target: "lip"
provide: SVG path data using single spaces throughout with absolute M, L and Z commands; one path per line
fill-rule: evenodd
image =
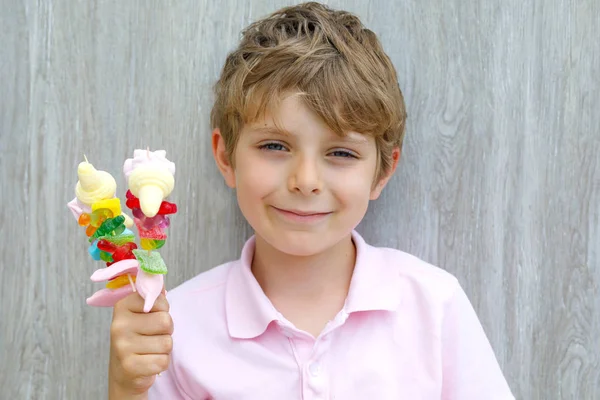
M 289 210 L 272 207 L 275 211 L 286 219 L 296 222 L 305 223 L 313 223 L 321 221 L 331 214 L 331 212 L 304 211 L 300 210 Z

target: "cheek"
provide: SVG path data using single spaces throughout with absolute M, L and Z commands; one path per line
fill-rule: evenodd
M 333 193 L 344 206 L 359 211 L 366 210 L 367 206 L 368 206 L 372 182 L 372 177 L 368 169 L 364 168 L 350 170 L 345 177 L 341 177 L 338 175 L 329 180 L 329 185 Z
M 268 164 L 265 160 L 259 157 L 247 157 L 241 159 L 239 164 L 237 165 L 235 174 L 236 178 L 236 184 L 239 196 L 248 197 L 255 199 L 264 197 L 277 188 L 279 179 L 278 175 L 272 165 Z

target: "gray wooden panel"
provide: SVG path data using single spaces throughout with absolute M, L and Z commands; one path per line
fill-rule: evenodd
M 374 202 L 359 230 L 373 244 L 400 248 L 450 271 L 460 278 L 476 309 L 518 399 L 600 399 L 600 112 L 600 2 L 595 0 L 465 1 L 406 0 L 394 1 L 329 1 L 358 14 L 381 38 L 397 68 L 409 111 L 407 139 L 398 173 L 380 199 Z M 240 30 L 251 21 L 291 1 L 63 1 L 2 0 L 0 10 L 0 176 L 2 180 L 0 223 L 2 266 L 0 270 L 0 385 L 3 399 L 105 399 L 110 310 L 86 307 L 85 298 L 98 288 L 87 279 L 100 264 L 88 259 L 84 237 L 64 205 L 72 198 L 76 167 L 85 153 L 93 164 L 115 175 L 122 198 L 125 187 L 120 165 L 138 147 L 164 148 L 177 166 L 177 185 L 172 197 L 182 212 L 173 218 L 170 238 L 162 253 L 171 266 L 166 286 L 172 287 L 200 272 L 237 256 L 250 231 L 237 209 L 233 193 L 225 187 L 211 159 L 208 118 L 212 96 L 211 90 L 228 50 L 235 45 Z

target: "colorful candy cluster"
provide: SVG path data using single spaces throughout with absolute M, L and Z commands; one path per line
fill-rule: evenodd
M 145 300 L 144 311 L 148 313 L 164 287 L 163 277 L 167 272 L 167 268 L 158 250 L 164 245 L 167 237 L 165 230 L 170 226 L 169 216 L 177 212 L 176 204 L 165 201 L 174 188 L 175 164 L 166 159 L 166 152 L 162 150 L 152 152 L 148 150 L 134 150 L 134 157 L 125 161 L 123 170 L 129 186 L 126 195 L 126 206 L 131 209 L 134 216 L 133 220 L 121 211 L 121 204 L 119 199 L 115 197 L 116 183 L 113 177 L 106 172 L 96 170 L 87 160 L 79 164 L 78 171 L 79 181 L 76 187 L 76 197 L 68 205 L 80 226 L 85 227 L 90 244 L 89 252 L 93 259 L 105 261 L 106 267 L 95 271 L 90 278 L 94 282 L 107 281 L 106 288 L 98 291 L 87 299 L 87 305 L 109 307 L 133 291 L 137 291 Z M 134 233 L 129 229 L 135 224 L 140 235 L 140 248 L 136 245 Z
M 140 236 L 141 248 L 145 250 L 153 250 L 161 248 L 165 243 L 167 236 L 164 230 L 170 226 L 170 220 L 168 215 L 177 213 L 177 208 L 176 204 L 165 201 L 162 202 L 160 207 L 156 216 L 150 218 L 144 215 L 140 207 L 140 200 L 132 194 L 129 190 L 126 194 L 127 197 L 126 206 L 131 209 L 134 216 L 134 220 Z
M 134 221 L 139 233 L 141 250 L 135 252 L 140 262 L 140 268 L 144 271 L 151 274 L 167 274 L 167 268 L 157 250 L 163 246 L 167 238 L 166 230 L 170 225 L 169 215 L 177 213 L 176 204 L 165 201 L 174 188 L 174 181 L 175 165 L 166 159 L 166 151 L 135 150 L 133 158 L 126 160 L 123 170 L 128 182 L 129 189 L 126 194 L 126 206 L 131 210 L 134 217 Z M 142 250 L 148 251 L 145 256 Z
M 96 170 L 87 160 L 79 164 L 78 169 L 79 182 L 76 187 L 76 197 L 68 205 L 79 225 L 86 228 L 85 232 L 91 244 L 88 251 L 92 258 L 98 261 L 103 260 L 108 267 L 119 260 L 136 258 L 131 251 L 137 248 L 133 232 L 127 228 L 134 225 L 130 217 L 122 213 L 120 199 L 115 197 L 116 187 L 116 181 L 108 172 Z M 128 285 L 132 286 L 136 278 L 129 274 L 115 277 L 107 282 L 106 287 L 110 289 L 115 289 Z

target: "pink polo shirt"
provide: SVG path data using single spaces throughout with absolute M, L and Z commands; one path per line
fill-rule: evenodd
M 149 393 L 149 399 L 240 400 L 306 400 L 310 399 L 365 400 L 410 399 L 503 400 L 514 399 L 474 310 L 458 282 L 451 274 L 398 250 L 369 246 L 357 232 L 352 233 L 358 255 L 348 297 L 343 308 L 317 338 L 296 328 L 278 312 L 262 291 L 250 270 L 255 241 L 253 236 L 246 242 L 239 260 L 227 263 L 196 276 L 168 293 L 174 325 L 172 361 L 169 370 L 159 376 Z

